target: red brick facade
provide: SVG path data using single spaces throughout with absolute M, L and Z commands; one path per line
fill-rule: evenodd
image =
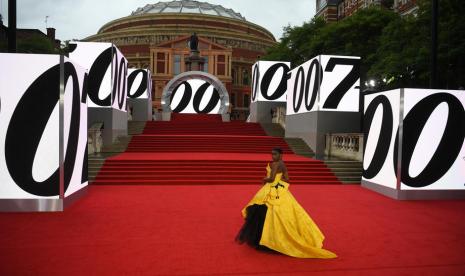
M 317 12 L 315 16 L 323 18 L 326 22 L 336 22 L 352 15 L 359 10 L 365 8 L 372 6 L 382 6 L 382 0 L 317 0 Z M 402 15 L 413 13 L 418 9 L 417 5 L 416 0 L 394 0 L 393 7 L 394 10 Z
M 135 15 L 118 19 L 105 24 L 96 35 L 86 38 L 85 41 L 91 41 L 112 42 L 118 46 L 127 58 L 130 67 L 151 68 L 153 79 L 153 105 L 155 109 L 160 109 L 162 92 L 167 83 L 177 74 L 187 69 L 183 64 L 189 52 L 187 41 L 191 34 L 196 32 L 200 40 L 199 45 L 200 54 L 208 60 L 204 71 L 211 73 L 222 81 L 229 93 L 232 107 L 232 117 L 245 120 L 248 114 L 248 109 L 250 98 L 251 67 L 276 41 L 271 33 L 265 29 L 248 21 L 219 16 L 214 16 L 203 14 L 166 14 L 150 13 L 149 14 Z

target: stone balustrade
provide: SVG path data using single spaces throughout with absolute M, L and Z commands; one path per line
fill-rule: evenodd
M 104 124 L 102 123 L 95 123 L 89 128 L 88 133 L 88 154 L 96 154 L 101 152 L 101 148 L 103 147 L 103 142 L 102 133 Z
M 361 162 L 363 161 L 364 141 L 364 135 L 361 133 L 330 133 L 326 134 L 325 155 L 329 157 L 335 157 L 344 159 L 360 161 Z
M 276 123 L 281 125 L 284 129 L 285 127 L 286 109 L 286 107 L 277 107 L 273 109 L 273 112 L 272 123 Z

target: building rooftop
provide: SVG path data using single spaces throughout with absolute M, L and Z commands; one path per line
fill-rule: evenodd
M 220 5 L 214 5 L 206 2 L 202 2 L 189 0 L 180 0 L 182 1 L 159 2 L 155 4 L 148 4 L 143 7 L 141 7 L 131 13 L 131 15 L 139 15 L 155 13 L 186 13 L 203 14 L 224 17 L 236 19 L 246 21 L 246 19 L 240 14 L 231 9 L 227 9 Z

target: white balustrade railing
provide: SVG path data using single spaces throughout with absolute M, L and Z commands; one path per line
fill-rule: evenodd
M 363 161 L 364 141 L 364 135 L 361 133 L 331 133 L 326 135 L 325 155 L 329 157 L 336 157 L 345 159 L 354 160 L 362 162 Z
M 286 109 L 286 107 L 275 107 L 277 108 L 273 108 L 273 110 L 272 123 L 276 123 L 281 125 L 284 129 L 285 127 Z
M 95 123 L 89 128 L 88 133 L 88 142 L 87 140 L 88 146 L 88 154 L 100 153 L 103 145 L 102 130 L 103 132 L 103 123 Z

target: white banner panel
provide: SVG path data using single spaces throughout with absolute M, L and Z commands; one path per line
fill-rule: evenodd
M 115 109 L 126 111 L 127 87 L 127 75 L 128 65 L 127 60 L 121 52 L 114 44 L 112 48 L 113 52 L 112 71 L 113 80 L 112 81 L 113 85 L 112 90 L 112 107 Z
M 339 56 L 321 55 L 319 57 L 319 61 L 324 71 L 322 77 L 321 85 L 319 91 L 319 96 L 320 110 L 325 111 L 352 112 L 359 112 L 360 82 L 360 57 L 346 56 Z
M 127 97 L 135 99 L 151 99 L 151 77 L 150 70 L 146 69 L 128 69 L 128 93 Z
M 419 89 L 404 89 L 404 110 L 402 144 L 402 165 L 401 190 L 465 190 L 465 184 L 465 96 L 464 91 Z
M 419 89 L 402 89 L 365 95 L 364 126 L 368 135 L 365 148 L 363 180 L 392 188 L 397 189 L 397 174 L 400 170 L 400 190 L 465 190 L 465 148 L 464 144 L 465 136 L 465 96 L 462 91 Z M 403 102 L 400 98 L 403 90 Z
M 86 70 L 74 61 L 65 57 L 65 90 L 64 113 L 64 151 L 65 155 L 64 160 L 64 177 L 65 197 L 66 197 L 83 188 L 88 184 L 88 177 L 87 120 L 87 111 L 86 96 L 84 82 L 88 76 Z M 72 157 L 75 156 L 74 161 Z
M 196 79 L 190 79 L 179 84 L 172 92 L 170 102 L 170 107 L 173 113 L 195 113 L 216 114 L 220 114 L 220 110 L 221 104 L 219 92 L 212 84 L 204 80 Z
M 360 80 L 360 58 L 348 56 L 335 56 L 321 55 L 310 60 L 290 71 L 290 75 L 288 80 L 287 115 L 299 114 L 309 112 L 318 111 L 359 112 Z
M 400 98 L 400 90 L 394 90 L 392 91 L 382 92 L 374 94 L 365 95 L 364 118 L 364 123 L 365 133 L 368 134 L 366 139 L 364 148 L 363 171 L 362 179 L 374 183 L 394 189 L 396 189 L 397 181 L 396 173 L 393 160 L 394 156 L 394 147 L 396 139 L 396 133 L 399 126 Z
M 252 67 L 252 96 L 251 101 L 254 102 L 261 101 L 284 102 L 286 101 L 287 83 L 288 73 L 290 69 L 290 62 L 272 61 L 257 61 Z
M 318 110 L 318 91 L 322 73 L 322 69 L 317 56 L 301 65 L 290 71 L 290 77 L 288 80 L 288 95 L 287 100 L 286 115 L 299 114 Z
M 69 57 L 79 64 L 89 72 L 89 76 L 87 84 L 88 90 L 88 98 L 87 102 L 89 107 L 112 107 L 124 111 L 126 110 L 127 72 L 127 60 L 121 53 L 117 47 L 110 43 L 90 42 L 74 42 L 70 44 L 70 52 Z
M 59 117 L 60 81 L 60 57 L 56 55 L 14 54 L 0 54 L 0 184 L 0 199 L 58 198 L 60 190 L 59 179 L 59 147 L 60 143 L 59 130 L 63 126 L 64 156 L 64 188 L 67 196 L 87 185 L 87 160 L 86 156 L 87 136 L 87 110 L 83 90 L 86 71 L 67 59 L 64 60 L 65 98 L 63 111 L 64 121 L 60 123 Z

